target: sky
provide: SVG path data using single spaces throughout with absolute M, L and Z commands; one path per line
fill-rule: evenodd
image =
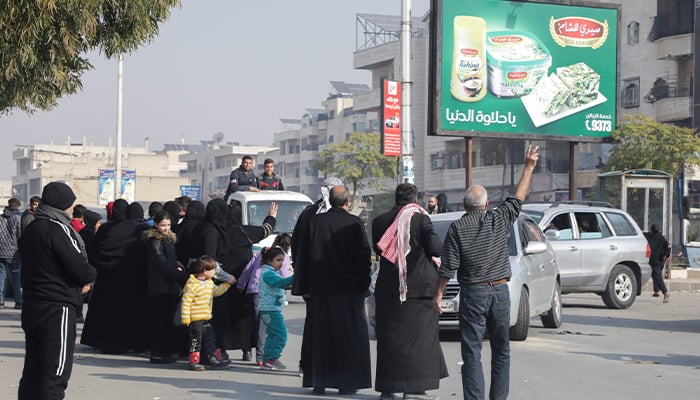
M 123 66 L 123 99 L 122 138 L 124 146 L 142 147 L 146 137 L 152 150 L 161 149 L 164 143 L 178 143 L 184 137 L 185 143 L 197 144 L 219 132 L 224 133 L 224 141 L 253 145 L 272 145 L 274 132 L 281 130 L 280 118 L 301 118 L 306 108 L 319 108 L 329 93 L 331 80 L 370 84 L 370 71 L 353 70 L 353 53 L 356 47 L 356 14 L 379 14 L 400 16 L 402 0 L 303 0 L 296 2 L 281 1 L 183 0 L 180 8 L 175 8 L 170 18 L 160 26 L 160 35 L 134 53 L 125 55 Z M 76 94 L 62 98 L 54 109 L 30 114 L 15 110 L 10 116 L 0 116 L 0 134 L 5 145 L 0 148 L 0 179 L 10 179 L 17 170 L 11 155 L 16 146 L 49 143 L 62 144 L 70 135 L 71 141 L 106 146 L 110 136 L 116 144 L 117 96 L 117 63 L 96 52 L 87 55 L 95 68 L 82 76 L 83 89 Z M 430 0 L 412 0 L 412 17 L 421 17 L 428 11 Z

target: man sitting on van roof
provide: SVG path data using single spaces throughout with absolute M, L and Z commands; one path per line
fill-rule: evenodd
M 285 190 L 280 177 L 274 173 L 275 167 L 274 160 L 267 158 L 264 162 L 264 173 L 260 176 L 258 181 L 260 190 Z
M 242 164 L 231 172 L 229 185 L 223 199 L 227 202 L 230 194 L 239 191 L 249 191 L 256 192 L 260 191 L 255 173 L 252 171 L 253 161 L 252 157 L 246 155 L 242 159 Z

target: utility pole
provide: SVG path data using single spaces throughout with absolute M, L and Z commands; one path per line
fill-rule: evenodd
M 413 152 L 414 148 L 413 143 L 412 121 L 411 112 L 412 106 L 411 102 L 412 96 L 411 59 L 411 0 L 402 0 L 401 17 L 401 61 L 402 75 L 401 124 L 402 166 L 403 183 L 414 183 L 414 167 Z
M 123 54 L 118 54 L 118 80 L 117 113 L 117 130 L 116 134 L 117 138 L 116 143 L 116 159 L 114 175 L 114 200 L 121 198 L 121 187 L 122 179 L 121 175 L 122 163 L 122 105 L 123 58 Z

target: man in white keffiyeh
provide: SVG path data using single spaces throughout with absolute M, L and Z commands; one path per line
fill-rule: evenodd
M 425 210 L 417 204 L 417 188 L 411 184 L 405 183 L 397 186 L 395 194 L 395 206 L 389 211 L 374 218 L 372 226 L 372 240 L 376 251 L 380 256 L 380 267 L 375 289 L 377 354 L 375 390 L 382 393 L 380 399 L 392 399 L 394 393 L 404 393 L 404 398 L 426 399 L 431 398 L 425 391 L 439 389 L 439 381 L 448 375 L 438 336 L 439 315 L 432 306 L 432 299 L 437 289 L 438 279 L 437 270 L 433 258 L 440 255 L 441 243 Z

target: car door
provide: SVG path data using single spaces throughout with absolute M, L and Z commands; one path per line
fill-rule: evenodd
M 545 232 L 549 229 L 557 229 L 560 237 L 556 240 L 551 240 L 550 243 L 556 255 L 561 281 L 562 292 L 567 292 L 567 288 L 575 288 L 579 286 L 582 254 L 575 223 L 570 212 L 560 212 L 562 213 L 553 214 L 550 220 L 542 220 L 540 225 Z
M 609 272 L 617 263 L 620 258 L 620 249 L 616 242 L 611 230 L 607 223 L 599 212 L 575 212 L 575 222 L 579 229 L 581 261 L 580 280 L 580 286 L 584 289 L 591 289 L 595 290 L 605 286 Z
M 532 312 L 545 309 L 550 303 L 550 299 L 553 288 L 552 282 L 556 266 L 556 260 L 553 254 L 547 251 L 535 254 L 524 254 L 523 257 L 530 266 L 531 281 L 530 282 L 530 299 Z M 523 244 L 523 253 L 529 243 L 536 241 L 546 243 L 546 239 L 538 226 L 532 221 L 528 219 L 523 219 L 520 226 L 521 236 L 521 240 Z

